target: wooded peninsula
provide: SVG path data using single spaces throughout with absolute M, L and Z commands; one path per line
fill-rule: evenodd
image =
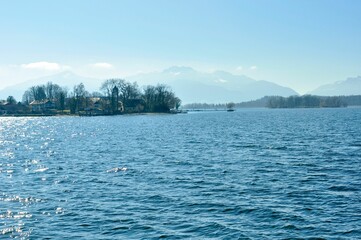
M 131 83 L 121 79 L 107 79 L 101 85 L 100 92 L 95 92 L 89 93 L 85 88 L 84 84 L 81 83 L 73 87 L 72 91 L 51 82 L 41 85 L 32 86 L 23 94 L 22 101 L 17 101 L 14 97 L 10 96 L 5 100 L 0 100 L 0 115 L 28 116 L 79 115 L 84 116 L 113 115 L 129 113 L 166 113 L 177 112 L 182 102 L 169 87 L 165 85 L 159 84 L 155 86 L 150 85 L 140 88 L 136 82 Z

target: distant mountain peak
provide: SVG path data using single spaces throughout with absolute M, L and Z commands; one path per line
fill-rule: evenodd
M 257 81 L 249 77 L 242 75 L 237 75 L 230 72 L 224 71 L 204 72 L 196 70 L 190 67 L 182 66 L 173 66 L 160 72 L 154 72 L 147 74 L 136 75 L 128 77 L 128 81 L 136 81 L 141 84 L 152 84 L 163 83 L 168 85 L 173 89 L 177 96 L 181 99 L 183 103 L 202 102 L 211 103 L 238 102 L 257 99 L 267 95 L 291 96 L 298 94 L 293 90 L 270 82 L 262 81 Z
M 308 93 L 315 95 L 326 96 L 352 95 L 360 95 L 361 93 L 361 76 L 356 76 L 358 77 L 350 77 L 345 80 L 335 82 L 331 84 L 329 84 L 323 85 Z
M 232 73 L 221 70 L 217 70 L 213 72 L 213 74 L 220 77 L 221 78 L 227 78 L 237 76 L 232 74 Z
M 169 68 L 164 70 L 163 73 L 168 73 L 176 75 L 181 74 L 188 73 L 192 73 L 196 72 L 193 68 L 185 66 L 173 66 Z
M 226 71 L 222 70 L 215 70 L 213 73 L 217 75 L 223 75 L 221 74 L 230 75 L 234 75 Z
M 59 75 L 66 77 L 73 76 L 77 75 L 73 72 L 68 70 L 66 71 L 61 72 L 57 75 Z
M 350 77 L 348 78 L 344 81 L 339 81 L 341 82 L 352 83 L 357 82 L 361 82 L 361 76 L 356 76 L 358 77 Z

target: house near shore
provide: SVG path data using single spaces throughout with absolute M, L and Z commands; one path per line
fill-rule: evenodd
M 124 111 L 130 113 L 139 113 L 143 111 L 145 106 L 145 103 L 143 99 L 128 99 L 124 105 Z
M 106 115 L 119 114 L 123 112 L 124 111 L 124 107 L 122 101 L 115 102 L 110 99 L 107 97 L 87 97 L 86 102 L 86 107 L 83 109 L 86 115 L 92 116 L 93 115 Z
M 103 101 L 99 98 L 94 98 L 94 100 L 95 100 L 93 104 L 93 108 L 97 109 L 101 109 L 103 105 Z
M 28 111 L 28 107 L 26 105 L 19 103 L 0 102 L 0 115 L 17 114 L 22 114 Z
M 45 100 L 37 101 L 39 100 L 34 100 L 29 104 L 30 106 L 30 110 L 33 112 L 43 112 L 51 110 L 56 108 L 56 106 L 54 102 L 50 100 Z
M 105 114 L 107 115 L 127 113 L 138 113 L 143 112 L 145 107 L 145 103 L 143 99 L 129 99 L 125 101 L 125 102 L 113 100 L 106 97 L 99 97 L 97 98 L 88 98 L 88 103 L 87 107 L 84 108 L 85 114 L 86 115 L 98 115 Z
M 4 101 L 5 102 L 0 102 L 0 115 L 4 115 L 8 113 L 8 103 Z

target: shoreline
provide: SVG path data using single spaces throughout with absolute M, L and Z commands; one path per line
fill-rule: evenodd
M 0 115 L 0 119 L 2 117 L 91 117 L 110 116 L 119 116 L 124 115 L 122 116 L 131 115 L 168 115 L 179 114 L 181 113 L 176 113 L 168 112 L 170 113 L 164 112 L 145 112 L 143 113 L 131 113 L 113 114 L 99 114 L 95 115 L 75 114 L 8 114 Z

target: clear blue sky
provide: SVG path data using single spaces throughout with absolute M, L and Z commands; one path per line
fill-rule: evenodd
M 0 5 L 0 87 L 41 75 L 48 75 L 52 71 L 71 70 L 80 74 L 97 76 L 128 75 L 161 69 L 174 65 L 187 65 L 203 71 L 224 70 L 239 74 L 244 74 L 259 80 L 265 79 L 293 88 L 302 93 L 321 85 L 361 74 L 361 1 L 357 0 L 324 0 L 251 0 L 247 1 L 217 0 L 147 0 L 142 1 L 102 0 L 65 0 L 39 1 L 3 0 Z

